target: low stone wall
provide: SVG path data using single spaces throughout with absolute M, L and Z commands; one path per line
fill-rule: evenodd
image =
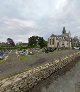
M 67 56 L 61 59 L 58 59 L 53 61 L 39 66 L 31 69 L 30 70 L 17 75 L 10 78 L 5 79 L 1 81 L 0 82 L 0 92 L 25 92 L 26 91 L 35 85 L 40 81 L 48 77 L 53 73 L 59 69 L 63 67 L 72 61 L 76 58 L 80 56 L 80 51 L 75 53 L 74 53 Z

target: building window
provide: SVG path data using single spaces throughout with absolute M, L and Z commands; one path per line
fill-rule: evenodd
M 54 37 L 52 40 L 52 44 L 54 45 Z
M 49 42 L 49 37 L 48 39 L 48 44 Z
M 50 40 L 50 46 L 51 44 L 51 38 Z

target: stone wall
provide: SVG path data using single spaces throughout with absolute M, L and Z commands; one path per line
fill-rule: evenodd
M 46 63 L 44 64 L 31 69 L 30 70 L 14 76 L 0 81 L 0 92 L 25 92 L 26 91 L 35 85 L 40 81 L 48 77 L 53 73 L 59 69 L 66 65 L 72 61 L 76 58 L 80 56 L 80 50 L 79 52 L 71 54 L 61 59 L 58 59 L 52 62 Z

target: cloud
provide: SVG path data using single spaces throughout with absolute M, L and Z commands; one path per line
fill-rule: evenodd
M 14 19 L 9 19 L 9 18 L 3 22 L 9 27 L 7 28 L 14 28 L 14 29 L 18 27 L 19 28 L 20 27 L 25 28 L 29 27 L 30 28 L 35 28 L 36 24 L 34 21 L 30 20 L 26 20 L 16 19 L 18 18 Z
M 77 0 L 3 0 L 5 1 L 0 0 L 0 36 L 1 41 L 5 41 L 6 38 L 9 37 L 13 38 L 16 42 L 20 41 L 24 41 L 27 42 L 27 40 L 30 36 L 35 35 L 43 36 L 46 40 L 52 33 L 57 34 L 61 34 L 62 28 L 64 26 L 66 27 L 67 33 L 70 29 L 72 36 L 76 35 L 80 36 L 80 18 L 80 2 L 79 0 L 75 1 Z

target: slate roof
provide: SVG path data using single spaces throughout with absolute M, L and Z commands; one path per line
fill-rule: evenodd
M 53 34 L 49 37 L 56 37 L 58 36 Z

